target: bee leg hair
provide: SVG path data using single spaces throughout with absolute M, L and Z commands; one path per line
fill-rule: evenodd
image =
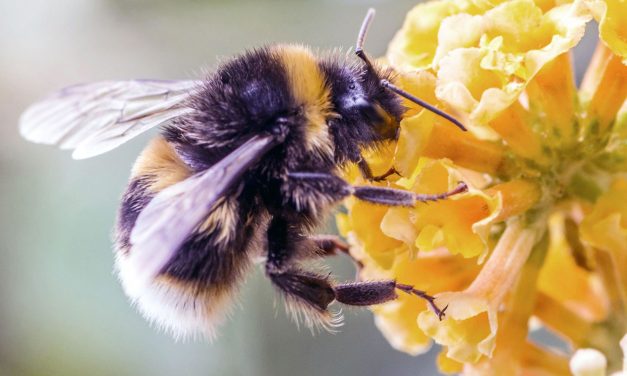
M 285 295 L 287 302 L 292 306 L 311 309 L 321 314 L 326 312 L 329 304 L 335 300 L 343 304 L 354 306 L 369 306 L 383 303 L 397 299 L 396 290 L 419 297 L 425 300 L 433 312 L 442 320 L 448 307 L 441 309 L 435 304 L 435 298 L 424 291 L 415 289 L 410 285 L 400 284 L 393 280 L 379 281 L 356 282 L 340 284 L 335 284 L 326 277 L 297 268 L 292 268 L 282 272 L 269 272 L 269 276 L 275 286 L 279 288 Z
M 461 182 L 456 188 L 450 191 L 437 194 L 419 194 L 409 191 L 391 188 L 370 186 L 352 186 L 352 195 L 360 200 L 390 206 L 397 206 L 414 207 L 417 202 L 425 202 L 442 200 L 459 193 L 466 192 L 468 188 L 465 183 Z
M 328 277 L 312 271 L 307 271 L 297 264 L 298 259 L 310 258 L 317 253 L 312 247 L 313 242 L 300 235 L 301 229 L 293 221 L 289 221 L 277 214 L 270 222 L 267 232 L 267 259 L 265 267 L 266 274 L 274 285 L 283 295 L 288 313 L 294 318 L 297 323 L 302 319 L 309 328 L 320 327 L 331 329 L 335 324 L 334 316 L 327 309 L 329 304 L 335 300 L 335 293 Z
M 331 282 L 328 277 L 296 267 L 291 267 L 283 272 L 269 271 L 268 275 L 275 286 L 284 293 L 286 300 L 290 303 L 295 303 L 299 305 L 305 304 L 319 312 L 326 312 L 328 306 L 335 298 L 335 293 Z
M 383 303 L 397 298 L 396 289 L 417 296 L 427 301 L 433 311 L 442 319 L 445 310 L 440 310 L 434 302 L 435 298 L 420 290 L 414 289 L 411 285 L 400 284 L 393 280 L 379 281 L 356 282 L 341 284 L 334 283 L 329 277 L 305 269 L 298 264 L 305 253 L 296 248 L 305 245 L 296 235 L 300 232 L 298 226 L 280 216 L 275 216 L 268 227 L 268 255 L 266 265 L 266 273 L 272 282 L 284 295 L 288 306 L 292 312 L 302 312 L 312 322 L 323 322 L 330 317 L 327 308 L 329 304 L 335 300 L 344 304 L 356 306 L 366 306 Z M 326 237 L 322 239 L 332 244 L 338 239 Z
M 347 182 L 336 176 L 331 174 L 318 172 L 290 172 L 288 175 L 290 179 L 296 179 L 302 184 L 308 185 L 310 190 L 317 190 L 324 194 L 328 192 L 340 198 L 340 194 L 345 197 L 351 195 L 363 201 L 390 206 L 396 206 L 413 207 L 418 202 L 437 201 L 468 190 L 467 186 L 464 182 L 460 182 L 456 188 L 450 191 L 437 194 L 419 194 L 409 191 L 391 188 L 371 186 L 352 186 Z

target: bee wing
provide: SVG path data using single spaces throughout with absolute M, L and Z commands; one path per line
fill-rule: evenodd
M 222 199 L 229 189 L 237 185 L 241 180 L 242 175 L 277 143 L 276 138 L 271 135 L 256 135 L 213 166 L 159 192 L 140 213 L 131 234 L 132 249 L 129 255 L 129 266 L 133 268 L 140 286 L 148 285 L 162 270 L 174 254 L 194 230 L 210 213 L 218 202 Z
M 128 81 L 107 81 L 71 86 L 58 91 L 47 98 L 29 107 L 20 117 L 20 132 L 24 138 L 32 142 L 56 145 L 63 149 L 73 149 L 73 159 L 83 159 L 98 155 L 111 150 L 140 134 L 167 121 L 192 111 L 187 105 L 187 100 L 200 81 L 130 80 Z

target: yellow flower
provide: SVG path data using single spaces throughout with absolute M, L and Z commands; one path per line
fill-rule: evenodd
M 349 199 L 346 213 L 338 215 L 338 227 L 351 244 L 351 254 L 363 264 L 362 279 L 392 278 L 436 295 L 438 306 L 449 306 L 441 322 L 423 302 L 410 296 L 373 308 L 377 325 L 394 348 L 415 355 L 428 351 L 433 341 L 442 347 L 437 363 L 442 372 L 468 375 L 569 374 L 569 356 L 528 340 L 531 317 L 576 348 L 593 348 L 602 353 L 610 372 L 622 366 L 620 338 L 627 330 L 627 9 L 626 0 L 440 0 L 420 4 L 410 11 L 404 24 L 391 43 L 385 60 L 398 72 L 397 86 L 459 117 L 470 131 L 463 133 L 445 120 L 411 103 L 400 125 L 399 140 L 364 156 L 378 174 L 393 167 L 401 174 L 376 183 L 365 181 L 354 166 L 345 175 L 354 184 L 373 184 L 426 193 L 439 193 L 455 188 L 460 180 L 468 184 L 469 190 L 445 200 L 408 208 L 383 207 Z M 598 22 L 600 41 L 581 84 L 576 86 L 570 54 L 593 19 Z

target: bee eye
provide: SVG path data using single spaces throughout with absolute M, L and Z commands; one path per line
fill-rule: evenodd
M 355 83 L 351 83 L 349 86 L 350 91 L 351 90 L 354 90 L 356 87 Z

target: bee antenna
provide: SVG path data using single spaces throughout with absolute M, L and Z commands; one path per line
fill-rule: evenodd
M 387 80 L 383 80 L 381 80 L 381 85 L 391 91 L 411 101 L 436 114 L 446 119 L 464 131 L 468 130 L 462 123 L 451 115 L 431 105 L 411 94 L 394 85 Z M 369 70 L 374 70 L 373 64 L 371 62 L 363 49 L 367 33 L 375 15 L 375 8 L 369 8 L 360 28 L 355 47 L 355 54 L 362 60 L 363 60 Z
M 363 21 L 359 31 L 355 47 L 355 54 L 361 59 L 362 59 L 369 69 L 373 69 L 373 66 L 363 49 L 363 47 L 368 30 L 372 22 L 375 15 L 375 9 L 370 7 Z
M 385 80 L 381 80 L 381 85 L 387 89 L 409 100 L 434 113 L 446 119 L 451 122 L 463 131 L 467 131 L 467 128 L 458 120 L 451 115 L 431 105 L 406 91 L 394 85 L 387 80 L 383 79 Z

